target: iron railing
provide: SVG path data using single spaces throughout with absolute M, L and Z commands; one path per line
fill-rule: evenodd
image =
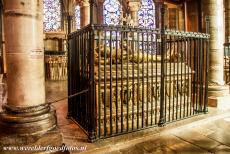
M 90 25 L 79 31 L 72 33 L 69 37 L 69 69 L 68 89 L 69 95 L 88 89 L 89 90 L 79 95 L 68 100 L 68 115 L 82 127 L 88 134 L 90 140 L 104 138 L 166 124 L 172 122 L 193 116 L 207 111 L 208 52 L 209 40 L 209 35 L 200 33 L 191 33 L 167 30 L 147 29 L 134 27 L 120 26 L 96 25 Z
M 224 43 L 224 79 L 227 85 L 228 84 L 229 86 L 230 82 L 230 67 L 229 63 L 230 53 L 230 43 Z

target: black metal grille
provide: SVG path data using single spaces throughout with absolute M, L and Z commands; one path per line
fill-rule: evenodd
M 225 43 L 224 46 L 224 77 L 225 81 L 229 86 L 230 82 L 230 67 L 229 63 L 230 53 L 230 43 Z
M 109 137 L 152 127 L 183 119 L 201 113 L 207 112 L 207 85 L 208 67 L 209 35 L 200 33 L 191 33 L 166 30 L 150 29 L 122 26 L 90 25 L 81 30 L 73 33 L 69 37 L 69 70 L 68 91 L 70 95 L 86 90 L 81 95 L 68 99 L 69 105 L 68 115 L 74 120 L 87 132 L 91 141 L 96 139 Z

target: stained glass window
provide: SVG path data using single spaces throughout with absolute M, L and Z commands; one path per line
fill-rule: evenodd
M 44 31 L 58 31 L 56 30 L 60 29 L 61 25 L 61 4 L 59 0 L 43 0 L 44 15 L 44 19 L 43 23 L 44 27 Z
M 75 7 L 75 25 L 76 29 L 80 29 L 80 6 L 78 5 L 76 6 Z
M 139 25 L 140 27 L 144 27 L 155 28 L 155 6 L 152 0 L 142 0 L 141 3 L 141 7 L 139 11 L 138 12 L 138 17 Z
M 120 24 L 121 8 L 120 4 L 118 0 L 105 0 L 104 4 L 103 5 L 104 9 L 103 14 L 104 12 L 104 23 L 107 24 L 111 24 L 116 25 Z

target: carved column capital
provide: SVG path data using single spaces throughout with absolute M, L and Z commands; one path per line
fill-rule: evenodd
M 141 3 L 136 1 L 132 2 L 128 2 L 128 6 L 130 11 L 132 12 L 136 12 L 140 9 Z
M 73 16 L 74 14 L 74 8 L 76 1 L 74 0 L 63 0 L 64 10 L 63 11 L 65 15 L 66 13 L 66 16 Z
M 80 7 L 88 7 L 90 5 L 89 0 L 83 0 L 81 1 L 80 1 L 79 5 L 80 3 Z

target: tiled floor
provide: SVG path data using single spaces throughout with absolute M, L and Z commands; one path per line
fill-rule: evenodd
M 67 111 L 67 99 L 64 99 L 53 104 L 57 111 L 58 120 L 58 124 L 62 133 L 63 133 L 64 141 L 67 146 L 71 146 L 86 147 L 86 151 L 80 151 L 82 150 L 75 151 L 71 151 L 71 153 L 79 153 L 79 152 L 96 154 L 96 153 L 100 154 L 104 153 L 113 154 L 141 154 L 160 153 L 197 154 L 205 154 L 209 153 L 224 154 L 230 153 L 230 112 L 224 111 L 223 113 L 222 111 L 218 112 L 214 110 L 212 116 L 208 114 L 197 120 L 197 116 L 191 119 L 192 123 L 188 123 L 184 122 L 184 125 L 163 128 L 162 131 L 158 131 L 155 133 L 141 136 L 133 138 L 129 136 L 123 136 L 123 138 L 116 138 L 99 141 L 95 143 L 87 143 L 87 137 L 81 129 L 69 119 L 66 119 Z M 62 82 L 47 82 L 46 86 L 47 96 L 47 101 L 51 102 L 67 97 L 66 89 L 67 89 L 65 80 Z

